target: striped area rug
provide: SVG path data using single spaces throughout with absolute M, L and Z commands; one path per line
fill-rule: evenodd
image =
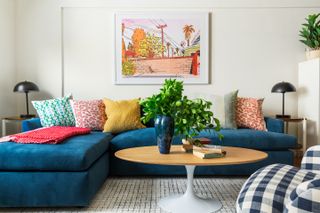
M 0 209 L 1 212 L 83 212 L 96 212 L 119 213 L 160 213 L 164 212 L 157 205 L 158 201 L 162 198 L 172 194 L 182 194 L 186 188 L 186 178 L 182 177 L 169 178 L 149 177 L 138 178 L 136 177 L 129 178 L 117 177 L 109 177 L 94 199 L 89 207 L 83 208 L 56 208 L 36 209 L 32 208 L 14 209 Z M 220 200 L 224 207 L 218 212 L 228 213 L 235 212 L 235 202 L 238 194 L 246 178 L 222 177 L 215 178 L 207 177 L 205 178 L 195 178 L 194 183 L 194 187 L 197 194 L 202 197 L 213 197 Z

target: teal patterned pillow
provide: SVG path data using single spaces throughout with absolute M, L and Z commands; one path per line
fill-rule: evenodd
M 75 126 L 75 120 L 69 100 L 73 97 L 69 94 L 68 96 L 61 98 L 47 100 L 41 101 L 32 101 L 32 103 L 38 114 L 40 118 L 41 123 L 43 127 L 58 126 Z

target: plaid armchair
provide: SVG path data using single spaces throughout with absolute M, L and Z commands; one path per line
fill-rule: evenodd
M 307 150 L 302 160 L 301 169 L 292 166 L 281 164 L 274 164 L 260 169 L 250 176 L 243 186 L 239 194 L 236 205 L 237 205 L 237 213 L 254 213 L 258 212 L 267 213 L 271 212 L 275 213 L 286 212 L 320 212 L 320 145 L 311 147 Z

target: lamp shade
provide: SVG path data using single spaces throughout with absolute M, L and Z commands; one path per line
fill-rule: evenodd
M 277 83 L 273 86 L 271 92 L 274 93 L 282 93 L 291 92 L 295 92 L 296 90 L 295 86 L 288 82 L 283 82 L 285 81 Z
M 27 81 L 22 81 L 24 82 L 18 82 L 20 83 L 16 84 L 13 90 L 15 92 L 28 93 L 30 91 L 39 91 L 39 89 L 37 85 L 31 82 Z

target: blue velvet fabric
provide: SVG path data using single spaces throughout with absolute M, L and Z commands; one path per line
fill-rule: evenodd
M 221 133 L 224 137 L 221 142 L 218 138 L 217 134 L 213 131 L 202 131 L 199 137 L 205 137 L 210 138 L 213 142 L 215 144 L 226 146 L 233 146 L 237 147 L 250 148 L 260 150 L 287 150 L 288 148 L 292 148 L 296 146 L 296 137 L 290 135 L 279 133 L 263 131 L 259 131 L 248 129 L 222 129 Z M 154 128 L 144 128 L 146 129 L 135 130 L 124 132 L 118 135 L 114 136 L 110 143 L 110 147 L 112 151 L 116 151 L 122 149 L 131 147 L 142 146 L 156 145 L 155 131 Z M 172 144 L 181 144 L 181 137 L 175 137 Z
M 211 139 L 213 143 L 218 145 L 239 147 L 255 149 L 260 150 L 285 150 L 296 147 L 297 142 L 296 137 L 291 135 L 280 133 L 264 131 L 258 131 L 250 129 L 236 129 L 238 130 L 230 129 L 222 129 L 220 133 L 224 136 L 221 141 L 218 139 L 217 134 L 213 132 L 204 131 L 199 135 L 202 137 L 206 137 Z
M 40 118 L 34 118 L 32 119 L 24 120 L 21 125 L 21 129 L 23 133 L 24 132 L 36 129 L 42 127 L 40 120 Z
M 94 161 L 96 161 L 102 154 L 108 150 L 109 145 L 112 135 L 108 133 L 97 132 L 93 132 L 87 135 L 76 136 L 68 139 L 64 142 L 60 144 L 51 145 L 49 144 L 23 144 L 8 142 L 0 143 L 0 170 L 15 171 L 35 170 L 40 171 L 82 171 L 88 169 Z
M 269 117 L 265 117 L 266 126 L 268 131 L 271 132 L 284 133 L 284 122 L 283 120 Z
M 198 166 L 195 171 L 195 175 L 250 175 L 259 169 L 265 166 L 276 163 L 282 163 L 290 165 L 294 164 L 293 163 L 293 153 L 290 151 L 266 151 L 268 158 L 264 160 L 254 163 L 236 165 L 220 166 Z M 112 155 L 110 159 L 110 174 L 113 175 L 127 176 L 152 175 L 161 175 L 165 176 L 176 175 L 185 175 L 186 173 L 184 166 L 174 166 L 156 165 L 136 163 L 121 160 Z
M 88 170 L 71 172 L 63 171 L 59 172 L 55 171 L 0 171 L 0 207 L 52 207 L 75 206 L 88 206 L 94 196 L 106 179 L 109 170 L 108 153 L 104 153 Z

